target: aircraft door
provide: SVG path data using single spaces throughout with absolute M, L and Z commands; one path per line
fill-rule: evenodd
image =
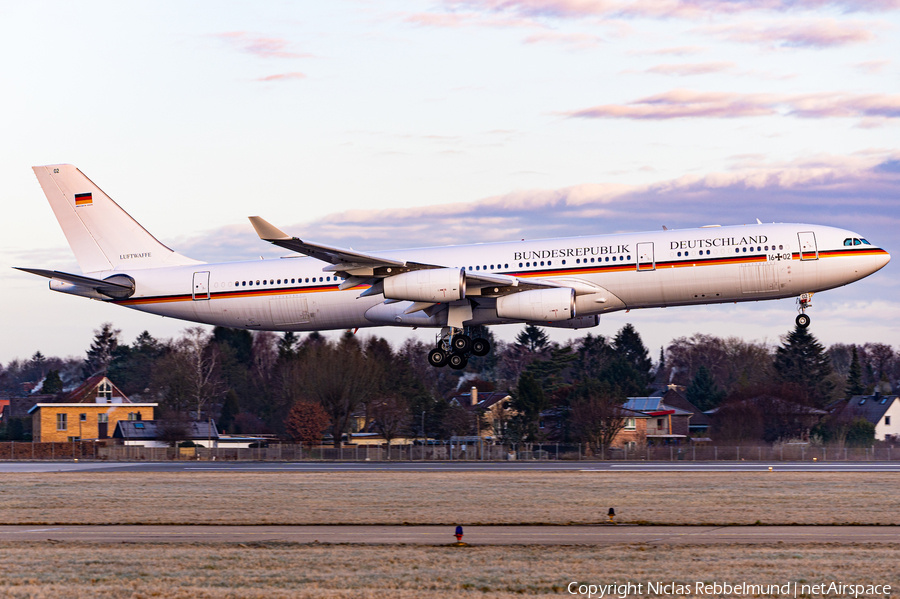
M 799 232 L 798 234 L 800 251 L 800 258 L 802 261 L 809 260 L 817 260 L 818 258 L 817 246 L 814 232 Z
M 207 270 L 203 272 L 195 272 L 193 275 L 193 281 L 192 300 L 207 300 L 210 298 L 209 289 L 209 282 L 210 274 Z
M 642 242 L 637 244 L 637 271 L 650 271 L 655 270 L 654 244 L 651 242 Z

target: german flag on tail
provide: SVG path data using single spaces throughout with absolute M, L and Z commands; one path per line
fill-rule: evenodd
M 87 206 L 92 205 L 92 192 L 87 193 L 75 194 L 75 206 Z

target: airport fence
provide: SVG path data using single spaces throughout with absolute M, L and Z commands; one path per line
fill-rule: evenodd
M 309 448 L 297 445 L 271 443 L 267 446 L 242 448 L 206 447 L 173 448 L 114 445 L 91 441 L 53 442 L 0 442 L 0 461 L 58 460 L 155 461 L 188 460 L 217 461 L 539 461 L 566 460 L 597 461 L 707 461 L 777 462 L 900 461 L 900 448 L 885 444 L 866 447 L 816 446 L 800 443 L 783 443 L 771 445 L 674 445 L 615 448 L 592 452 L 581 444 L 542 444 L 496 445 L 483 442 L 465 443 L 434 441 L 426 444 L 382 445 L 346 445 L 342 448 L 326 447 Z

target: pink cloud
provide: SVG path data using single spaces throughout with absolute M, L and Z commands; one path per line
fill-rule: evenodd
M 804 118 L 867 117 L 900 118 L 900 95 L 827 93 L 794 95 L 749 93 L 699 92 L 688 90 L 673 90 L 664 93 L 644 98 L 625 104 L 608 104 L 567 112 L 566 116 L 577 118 L 620 118 L 644 120 L 664 120 L 680 118 L 731 118 L 765 116 L 784 114 Z
M 814 21 L 806 21 L 777 24 L 763 24 L 745 23 L 734 25 L 707 27 L 700 30 L 724 39 L 744 43 L 765 44 L 774 47 L 818 48 L 833 47 L 870 41 L 875 38 L 872 24 L 855 21 L 843 22 L 832 19 L 822 19 Z
M 300 72 L 289 72 L 287 73 L 275 74 L 255 79 L 255 81 L 264 82 L 268 82 L 290 80 L 296 80 L 305 79 L 306 75 Z
M 730 62 L 707 62 L 703 63 L 667 64 L 656 65 L 645 70 L 644 73 L 683 76 L 699 75 L 722 72 L 732 70 L 738 66 L 734 63 Z
M 874 60 L 857 63 L 851 66 L 866 74 L 877 74 L 882 72 L 884 68 L 890 64 L 890 60 L 883 59 L 879 60 Z
M 249 32 L 228 32 L 214 35 L 219 39 L 229 44 L 236 49 L 263 58 L 298 58 L 311 56 L 308 54 L 300 54 L 287 51 L 289 44 L 286 40 L 279 38 L 265 37 L 250 33 Z
M 445 3 L 451 10 L 463 7 L 467 9 L 537 18 L 638 17 L 661 18 L 686 18 L 690 19 L 725 14 L 737 14 L 755 11 L 769 11 L 786 12 L 834 7 L 844 12 L 879 12 L 900 9 L 900 0 L 630 0 L 450 0 Z

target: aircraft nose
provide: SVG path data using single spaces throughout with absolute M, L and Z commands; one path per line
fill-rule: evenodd
M 884 252 L 874 256 L 874 267 L 872 272 L 879 270 L 889 263 L 891 258 L 890 254 L 886 251 L 882 251 Z

